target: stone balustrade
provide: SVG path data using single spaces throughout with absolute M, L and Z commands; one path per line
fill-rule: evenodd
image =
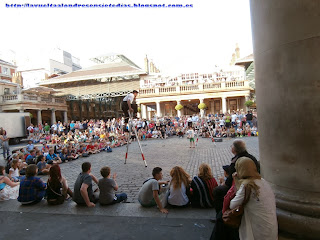
M 29 94 L 23 93 L 25 94 L 16 94 L 4 95 L 0 96 L 0 104 L 6 104 L 25 103 L 29 102 L 34 103 L 38 103 L 39 101 L 42 103 L 48 103 L 52 104 L 53 103 L 62 104 L 66 104 L 66 100 L 62 98 L 59 98 L 51 96 L 41 96 L 34 94 Z
M 147 88 L 142 88 L 138 91 L 140 96 L 156 95 L 164 95 L 190 93 L 194 92 L 197 93 L 202 92 L 223 91 L 232 91 L 240 89 L 244 89 L 245 90 L 250 89 L 249 85 L 249 81 L 244 80 L 244 81 L 221 82 L 211 83 L 204 83 L 193 85 L 168 86 L 163 87 Z
M 14 94 L 10 95 L 3 95 L 1 100 L 3 101 L 1 102 L 13 101 L 17 101 L 18 99 L 18 95 L 17 94 Z

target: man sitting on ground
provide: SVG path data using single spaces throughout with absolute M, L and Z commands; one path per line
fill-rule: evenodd
M 46 192 L 45 189 L 46 189 L 46 185 L 40 178 L 36 177 L 35 177 L 38 171 L 38 167 L 34 164 L 32 164 L 27 166 L 26 172 L 26 176 L 21 179 L 20 184 L 19 194 L 18 201 L 22 203 L 23 204 L 32 204 L 39 203 L 43 198 Z
M 82 163 L 82 173 L 79 174 L 77 179 L 74 185 L 74 189 L 73 200 L 75 202 L 79 205 L 86 205 L 89 207 L 95 207 L 95 204 L 98 200 L 98 196 L 94 195 L 94 193 L 92 187 L 92 180 L 98 184 L 98 180 L 97 179 L 91 172 L 91 163 L 87 162 Z
M 168 181 L 162 182 L 158 181 L 161 180 L 163 175 L 162 174 L 162 169 L 159 167 L 155 167 L 152 172 L 153 178 L 148 179 L 144 182 L 142 187 L 139 192 L 138 196 L 138 200 L 143 207 L 150 207 L 155 206 L 157 205 L 159 209 L 162 213 L 168 213 L 167 209 L 163 208 L 162 204 L 159 198 L 160 186 L 162 184 L 167 184 L 170 182 Z

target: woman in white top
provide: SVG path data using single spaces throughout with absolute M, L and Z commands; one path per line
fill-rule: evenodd
M 0 201 L 8 200 L 13 199 L 17 199 L 17 198 L 19 194 L 19 184 L 21 183 L 11 181 L 8 177 L 5 176 L 5 168 L 4 166 L 0 166 Z
M 190 188 L 190 184 L 191 180 L 189 174 L 186 173 L 183 168 L 179 167 L 180 166 L 176 166 L 171 170 L 170 174 L 172 178 L 172 179 L 170 183 L 170 187 L 168 199 L 168 203 L 173 206 L 180 207 L 185 207 L 189 205 L 189 199 L 187 195 L 187 190 L 191 189 Z
M 278 239 L 278 227 L 276 213 L 276 207 L 274 194 L 269 184 L 261 177 L 257 171 L 255 163 L 250 159 L 246 157 L 242 157 L 237 160 L 235 167 L 237 172 L 234 175 L 235 183 L 238 190 L 235 197 L 230 201 L 230 209 L 234 209 L 240 205 L 241 205 L 245 197 L 245 191 L 251 191 L 249 200 L 244 208 L 244 212 L 239 230 L 239 234 L 240 240 L 253 240 L 257 239 L 262 240 L 273 240 Z
M 20 177 L 20 167 L 19 160 L 17 159 L 13 159 L 11 164 L 11 168 L 9 170 L 9 179 L 15 182 L 18 182 Z

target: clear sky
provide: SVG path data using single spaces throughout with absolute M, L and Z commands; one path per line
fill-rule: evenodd
M 252 53 L 252 47 L 249 0 L 126 0 L 122 1 L 110 0 L 3 0 L 0 6 L 0 22 L 5 23 L 2 27 L 2 33 L 0 39 L 0 51 L 5 52 L 12 50 L 16 53 L 18 64 L 23 64 L 26 55 L 32 61 L 36 61 L 47 51 L 57 46 L 80 58 L 80 62 L 83 67 L 90 65 L 88 58 L 112 52 L 121 53 L 143 68 L 144 64 L 143 60 L 146 53 L 153 60 L 158 68 L 166 73 L 173 73 L 210 71 L 215 65 L 223 66 L 229 64 L 235 45 L 239 42 L 241 58 Z M 173 9 L 117 9 L 113 8 L 95 9 L 10 9 L 5 7 L 5 2 L 10 3 L 87 3 L 91 4 L 98 3 L 154 3 L 159 4 L 168 3 L 193 4 L 193 8 Z

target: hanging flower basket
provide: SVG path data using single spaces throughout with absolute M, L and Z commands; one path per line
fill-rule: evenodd
M 178 111 L 182 109 L 184 107 L 180 104 L 179 104 L 175 106 L 175 109 Z
M 200 103 L 198 106 L 198 108 L 202 110 L 207 108 L 206 104 L 204 103 Z

